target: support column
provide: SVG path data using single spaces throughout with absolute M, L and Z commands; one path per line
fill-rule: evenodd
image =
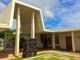
M 20 36 L 20 8 L 19 7 L 17 12 L 18 12 L 17 16 L 16 25 L 16 35 L 15 48 L 15 56 L 19 56 L 19 48 Z
M 53 49 L 55 49 L 55 34 L 52 34 L 53 45 Z
M 4 51 L 8 51 L 6 49 L 6 45 L 7 41 L 6 43 L 7 37 L 7 32 L 5 30 L 4 42 Z
M 77 51 L 75 49 L 75 39 L 74 32 L 70 32 L 72 33 L 72 47 L 73 51 Z
M 31 26 L 31 38 L 34 39 L 35 37 L 35 23 L 34 12 L 32 14 Z

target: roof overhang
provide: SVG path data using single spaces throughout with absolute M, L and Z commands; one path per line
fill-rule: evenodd
M 19 7 L 26 9 L 26 8 L 31 10 L 34 10 L 40 17 L 40 21 L 41 19 L 42 24 L 41 24 L 44 30 L 44 26 L 43 19 L 41 9 L 38 8 L 28 4 L 21 2 L 17 0 L 12 0 L 4 10 L 4 12 L 3 10 L 1 14 L 0 15 L 1 23 L 0 24 L 0 28 L 12 28 L 13 21 L 14 17 L 15 19 L 16 17 L 17 12 L 15 12 L 18 7 Z M 24 8 L 24 7 L 25 7 L 25 8 Z
M 67 32 L 79 31 L 80 31 L 80 28 L 70 28 L 66 29 L 61 29 L 55 30 L 47 29 L 46 28 L 44 32 L 54 33 L 58 33 Z

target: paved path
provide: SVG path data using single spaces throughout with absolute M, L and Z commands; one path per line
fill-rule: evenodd
M 5 51 L 0 51 L 0 60 L 7 60 L 16 58 L 14 55 L 13 51 L 3 52 Z M 23 53 L 20 53 L 20 58 L 22 54 Z

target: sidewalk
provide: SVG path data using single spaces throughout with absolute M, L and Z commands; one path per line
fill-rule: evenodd
M 5 51 L 0 51 L 0 60 L 7 60 L 16 58 L 14 55 L 13 51 L 3 52 Z M 23 53 L 20 53 L 20 58 L 22 54 Z

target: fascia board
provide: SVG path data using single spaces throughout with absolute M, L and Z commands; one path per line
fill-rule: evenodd
M 36 7 L 25 3 L 20 1 L 16 1 L 17 4 L 20 4 L 33 9 L 36 10 L 40 11 L 40 9 Z

